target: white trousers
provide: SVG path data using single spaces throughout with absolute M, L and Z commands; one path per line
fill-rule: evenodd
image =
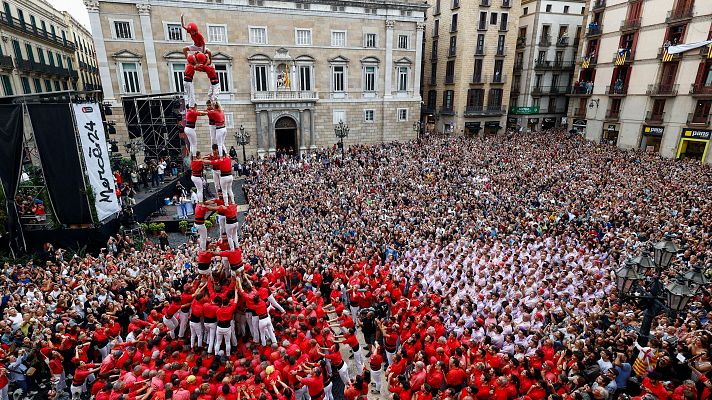
M 169 320 L 165 315 L 163 318 L 163 322 L 166 327 L 167 327 L 169 335 L 172 339 L 175 339 L 175 329 L 178 327 L 179 323 L 175 313 Z
M 184 96 L 186 107 L 193 107 L 195 104 L 196 98 L 195 100 L 195 95 L 194 84 L 192 81 L 188 82 L 189 81 L 184 81 L 184 87 L 185 91 Z
M 197 346 L 202 348 L 203 342 L 203 326 L 202 322 L 193 322 L 189 322 L 191 336 L 190 337 L 190 347 L 194 349 L 197 340 Z
M 226 233 L 226 220 L 225 216 L 219 215 L 218 214 L 217 218 L 220 230 L 220 234 Z
M 272 294 L 270 294 L 268 298 L 269 303 L 276 309 L 280 311 L 281 313 L 285 313 L 285 311 L 282 306 L 278 303 Z
M 237 312 L 236 315 L 236 320 L 237 334 L 243 337 L 246 335 L 246 328 L 247 322 L 245 313 L 241 312 Z
M 214 354 L 217 355 L 219 352 L 223 342 L 225 343 L 225 347 L 226 349 L 225 354 L 228 358 L 230 356 L 231 348 L 231 327 L 225 328 L 218 326 L 216 332 L 216 338 L 214 350 Z
M 363 362 L 363 356 L 362 351 L 360 345 L 359 344 L 356 351 L 352 350 L 354 355 L 354 360 L 356 364 L 356 370 L 355 375 L 360 375 L 363 370 L 364 365 Z
M 395 352 L 393 353 L 386 351 L 386 358 L 388 362 L 388 365 L 392 365 L 393 363 L 393 358 L 395 354 Z
M 338 373 L 341 379 L 344 384 L 344 386 L 347 386 L 351 383 L 348 368 L 347 362 L 343 362 L 343 366 L 338 370 Z
M 185 335 L 188 330 L 189 314 L 190 316 L 189 312 L 182 312 L 182 311 L 178 313 L 179 317 L 179 331 L 178 336 L 183 339 Z
M 260 342 L 259 327 L 259 318 L 255 315 L 250 315 L 249 317 L 248 315 L 250 326 L 250 330 L 253 338 L 253 342 L 256 343 Z
M 221 128 L 217 128 L 215 134 L 215 138 L 220 154 L 226 153 L 225 142 L 227 131 L 225 127 Z
M 70 387 L 70 391 L 72 400 L 78 400 L 80 399 L 82 394 L 86 391 L 85 387 L 84 386 L 86 385 L 76 386 L 73 383 Z
M 238 228 L 238 224 L 236 223 L 230 224 L 226 223 L 225 228 L 226 233 L 231 251 L 236 250 L 235 249 L 238 245 L 238 234 L 237 236 Z
M 198 150 L 197 145 L 197 135 L 195 129 L 196 128 L 186 127 L 184 129 L 184 134 L 185 132 L 188 142 L 189 142 L 190 152 L 192 156 L 195 156 Z
M 274 329 L 270 316 L 266 317 L 268 318 L 258 319 L 258 326 L 260 334 L 262 347 L 267 345 L 266 341 L 269 339 L 272 344 L 277 343 L 276 337 L 275 336 Z
M 220 177 L 220 184 L 223 191 L 223 198 L 225 205 L 230 203 L 234 203 L 234 197 L 232 185 L 233 183 L 233 178 L 232 174 Z
M 220 93 L 220 88 L 219 83 L 210 86 L 208 93 L 208 98 L 213 102 L 217 100 L 217 97 Z
M 217 190 L 218 192 L 221 188 L 220 181 L 220 171 L 214 169 L 212 173 L 216 194 L 217 196 Z
M 199 236 L 198 237 L 199 248 L 204 251 L 206 250 L 207 242 L 207 229 L 205 225 L 206 224 L 195 224 Z
M 212 124 L 210 125 L 209 126 L 209 130 L 211 143 L 211 147 L 212 149 L 212 144 L 216 144 L 216 125 Z
M 382 369 L 377 369 L 379 370 L 371 370 L 371 374 L 372 380 L 373 381 L 375 385 L 376 390 L 380 395 L 381 389 L 381 383 L 382 373 L 383 373 Z
M 203 181 L 202 177 L 198 177 L 194 176 L 191 175 L 191 180 L 193 183 L 196 189 L 198 199 L 199 203 L 204 201 L 203 194 Z
M 334 384 L 330 383 L 324 387 L 324 400 L 334 400 L 334 398 L 332 392 L 333 385 Z
M 208 352 L 209 354 L 213 352 L 216 336 L 217 322 L 212 322 L 214 323 L 208 323 L 204 324 L 204 328 L 207 336 L 206 341 L 208 345 Z

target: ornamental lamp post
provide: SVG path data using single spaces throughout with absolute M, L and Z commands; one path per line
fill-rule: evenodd
M 704 272 L 704 269 L 701 265 L 697 264 L 693 265 L 689 271 L 683 274 L 683 278 L 687 281 L 697 286 L 707 285 L 710 282 Z
M 422 128 L 422 122 L 418 120 L 413 123 L 413 129 L 416 134 L 417 141 L 418 140 L 420 140 L 420 135 Z
M 341 147 L 342 157 L 343 159 L 344 155 L 344 148 L 343 139 L 348 136 L 350 128 L 349 128 L 341 119 L 338 124 L 336 124 L 334 129 L 336 137 L 339 138 Z
M 701 269 L 693 269 L 684 275 L 678 276 L 664 285 L 663 278 L 671 265 L 674 255 L 679 252 L 679 248 L 673 241 L 671 235 L 666 235 L 665 239 L 653 245 L 653 259 L 648 251 L 643 251 L 640 256 L 626 260 L 624 264 L 615 271 L 616 277 L 616 283 L 621 301 L 629 300 L 634 301 L 644 310 L 644 316 L 639 330 L 638 343 L 642 346 L 646 346 L 648 341 L 653 320 L 657 315 L 666 310 L 671 314 L 683 311 L 691 299 L 695 296 L 699 286 L 708 283 Z
M 241 124 L 238 130 L 234 134 L 236 141 L 238 145 L 242 146 L 243 157 L 243 161 L 246 165 L 247 160 L 246 157 L 245 145 L 249 144 L 250 134 L 246 131 L 242 124 Z

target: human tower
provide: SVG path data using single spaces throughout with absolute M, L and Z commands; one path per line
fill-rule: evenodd
M 191 179 L 196 188 L 198 200 L 195 210 L 195 225 L 199 235 L 200 251 L 207 252 L 207 230 L 204 222 L 209 211 L 217 212 L 221 234 L 226 234 L 229 251 L 236 251 L 238 240 L 237 227 L 238 229 L 237 210 L 233 191 L 232 158 L 227 154 L 224 143 L 226 132 L 224 112 L 217 98 L 220 91 L 218 77 L 212 61 L 212 52 L 206 47 L 204 37 L 199 31 L 196 23 L 185 24 L 183 16 L 181 16 L 181 24 L 194 43 L 182 49 L 187 61 L 184 73 L 184 94 L 186 109 L 184 132 L 188 141 L 191 155 Z M 200 116 L 208 116 L 212 154 L 203 158 L 197 148 L 197 138 L 196 125 Z M 195 97 L 194 77 L 196 72 L 204 72 L 210 80 L 210 88 L 208 92 L 205 110 L 198 110 Z M 203 194 L 204 183 L 203 179 L 204 169 L 207 165 L 212 168 L 213 179 L 218 196 L 211 200 L 204 199 Z M 206 273 L 210 271 L 200 271 Z

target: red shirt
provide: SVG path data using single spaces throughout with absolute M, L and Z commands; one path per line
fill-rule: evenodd
M 191 312 L 193 316 L 198 317 L 202 317 L 204 312 L 204 304 L 203 302 L 196 299 L 192 301 L 191 308 Z
M 191 166 L 192 176 L 200 177 L 202 175 L 204 167 L 202 160 L 195 160 L 191 161 Z
M 242 253 L 240 248 L 237 248 L 233 251 L 226 251 L 220 252 L 220 256 L 222 257 L 226 257 L 227 258 L 230 265 L 234 265 L 239 264 L 242 262 Z
M 196 47 L 203 47 L 205 46 L 205 42 L 204 38 L 200 32 L 198 31 L 193 32 L 195 33 L 189 33 Z
M 212 120 L 217 127 L 224 127 L 225 125 L 225 117 L 223 111 L 219 110 L 216 110 L 212 109 L 207 112 L 207 115 L 210 120 Z
M 184 81 L 187 82 L 192 82 L 194 76 L 195 68 L 193 64 L 188 63 L 185 68 L 184 71 Z
M 196 109 L 189 108 L 186 112 L 186 125 L 189 127 L 195 127 L 195 124 L 199 115 L 199 111 Z
M 223 306 L 221 307 L 217 310 L 216 314 L 218 321 L 228 321 L 232 320 L 236 306 L 236 305 L 232 300 L 227 306 Z
M 217 317 L 217 312 L 219 308 L 220 307 L 213 303 L 207 303 L 203 305 L 203 315 L 205 318 L 209 318 L 213 319 Z
M 228 220 L 233 219 L 237 219 L 237 205 L 233 203 L 230 203 L 226 208 L 224 214 L 225 216 Z
M 217 168 L 222 172 L 220 173 L 228 173 L 228 174 L 232 172 L 232 164 L 231 159 L 228 155 L 224 157 L 216 160 L 211 160 L 210 162 L 214 169 Z

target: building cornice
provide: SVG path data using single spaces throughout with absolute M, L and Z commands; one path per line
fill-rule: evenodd
M 98 6 L 100 2 L 107 3 L 116 3 L 137 5 L 139 4 L 175 6 L 178 7 L 211 8 L 217 7 L 222 8 L 227 8 L 242 7 L 254 9 L 279 9 L 282 7 L 269 7 L 270 0 L 264 0 L 263 6 L 251 5 L 245 0 L 225 0 L 221 3 L 210 3 L 198 0 L 184 0 L 180 1 L 176 0 L 83 0 L 89 12 L 98 11 Z M 352 7 L 385 10 L 420 11 L 424 13 L 430 7 L 425 0 L 421 3 L 417 2 L 409 2 L 393 0 L 286 0 L 277 2 L 282 3 L 290 2 L 296 4 L 306 4 L 313 5 L 317 4 L 342 7 Z M 375 15 L 373 16 L 386 17 L 386 15 Z

